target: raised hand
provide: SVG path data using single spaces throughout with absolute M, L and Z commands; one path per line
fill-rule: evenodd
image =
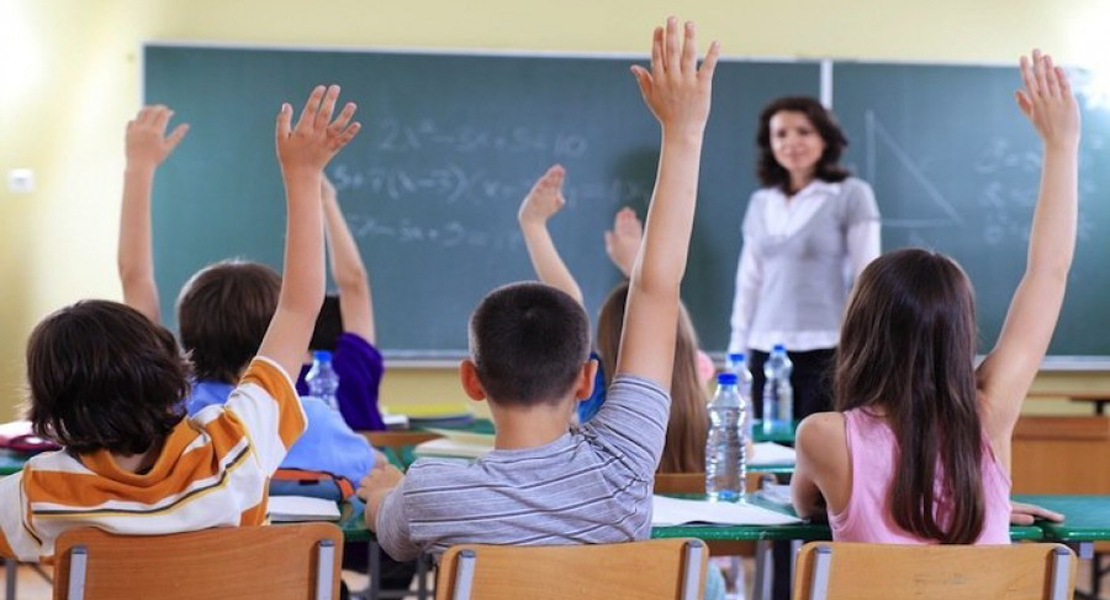
M 338 85 L 332 85 L 326 88 L 321 85 L 313 90 L 295 126 L 291 125 L 293 110 L 288 103 L 283 104 L 277 118 L 276 135 L 277 154 L 283 171 L 303 169 L 319 172 L 341 148 L 351 141 L 361 128 L 360 123 L 351 121 L 356 109 L 356 104 L 348 102 L 336 119 L 332 119 L 340 89 Z
M 1032 124 L 1047 145 L 1074 145 L 1078 143 L 1080 132 L 1080 117 L 1077 103 L 1072 91 L 1065 72 L 1061 67 L 1054 65 L 1051 56 L 1044 54 L 1038 49 L 1032 51 L 1032 59 L 1022 56 L 1020 60 L 1020 67 L 1024 89 L 1016 91 L 1016 97 L 1019 107 Z
M 518 214 L 518 220 L 522 225 L 533 224 L 543 224 L 566 205 L 566 201 L 562 193 L 562 187 L 565 176 L 565 169 L 560 165 L 556 164 L 549 168 L 534 184 L 520 206 Z
M 658 27 L 654 30 L 650 71 L 639 66 L 632 67 L 645 102 L 665 130 L 687 132 L 700 135 L 703 131 L 709 114 L 712 78 L 719 54 L 719 44 L 713 41 L 700 69 L 697 65 L 697 52 L 695 40 L 695 26 L 691 21 L 684 24 L 684 41 L 678 30 L 677 20 L 671 16 L 667 21 L 666 28 Z
M 605 232 L 604 236 L 606 252 L 614 264 L 626 277 L 630 276 L 643 236 L 643 225 L 632 208 L 624 207 L 615 214 L 613 229 Z
M 128 168 L 143 168 L 153 170 L 165 160 L 190 129 L 188 124 L 179 124 L 167 137 L 166 128 L 175 112 L 164 105 L 144 106 L 134 119 L 128 122 L 125 135 L 126 160 Z

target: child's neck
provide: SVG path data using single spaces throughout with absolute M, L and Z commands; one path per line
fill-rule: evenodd
M 156 462 L 161 452 L 162 443 L 157 443 L 145 452 L 136 454 L 126 454 L 112 453 L 112 457 L 118 467 L 122 470 L 141 475 L 149 472 Z
M 495 425 L 495 448 L 501 450 L 509 450 L 533 448 L 549 444 L 568 432 L 574 404 L 560 403 L 555 405 L 545 404 L 524 407 L 497 405 L 491 401 L 491 412 Z

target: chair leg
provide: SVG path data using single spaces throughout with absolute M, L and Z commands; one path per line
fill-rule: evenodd
M 84 546 L 76 546 L 70 551 L 69 576 L 67 591 L 67 600 L 83 600 L 87 567 L 88 551 Z
M 333 541 L 329 539 L 325 539 L 317 542 L 317 566 L 315 600 L 332 600 L 333 594 L 333 573 L 335 569 L 335 545 Z
M 685 544 L 685 566 L 683 580 L 682 600 L 698 600 L 702 596 L 698 594 L 703 584 L 703 578 L 701 574 L 701 566 L 705 560 L 705 556 L 707 549 L 704 543 L 699 540 L 691 540 Z
M 451 600 L 469 600 L 471 596 L 474 574 L 476 558 L 476 553 L 472 550 L 464 550 L 459 552 L 456 559 L 454 592 Z
M 755 567 L 752 596 L 754 600 L 769 600 L 771 591 L 772 576 L 773 570 L 773 542 L 766 540 L 759 540 L 756 547 Z
M 1058 546 L 1053 553 L 1052 579 L 1050 600 L 1066 600 L 1071 596 L 1071 591 L 1069 588 L 1071 551 Z
M 416 559 L 417 563 L 416 578 L 417 576 L 417 596 L 418 600 L 428 600 L 429 596 L 427 586 L 427 565 L 428 555 L 421 555 Z
M 381 585 L 381 560 L 380 547 L 375 539 L 369 542 L 369 548 L 368 552 L 369 558 L 369 565 L 368 569 L 369 581 L 367 592 L 367 596 L 368 600 L 379 600 Z
M 18 567 L 18 562 L 13 558 L 5 558 L 5 596 L 6 600 L 16 600 L 16 596 Z
M 813 569 L 811 581 L 809 600 L 826 600 L 828 591 L 829 576 L 832 554 L 832 549 L 827 546 L 820 546 L 815 550 L 813 562 Z

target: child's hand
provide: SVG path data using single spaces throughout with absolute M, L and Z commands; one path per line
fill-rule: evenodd
M 312 92 L 296 125 L 291 127 L 292 109 L 288 103 L 283 104 L 277 118 L 276 135 L 277 153 L 283 172 L 294 170 L 320 171 L 337 152 L 354 138 L 361 126 L 358 122 L 350 123 L 357 106 L 353 103 L 347 103 L 340 114 L 333 121 L 332 117 L 340 89 L 336 84 L 326 88 L 318 85 Z
M 522 203 L 518 213 L 518 221 L 523 225 L 530 224 L 541 225 L 565 206 L 566 201 L 562 193 L 562 186 L 565 176 L 565 169 L 560 165 L 552 165 L 535 183 Z
M 1010 522 L 1014 525 L 1033 525 L 1036 519 L 1042 519 L 1054 522 L 1063 522 L 1065 518 L 1063 514 L 1045 508 L 1037 505 L 1011 501 L 1011 515 Z
M 368 475 L 363 478 L 356 493 L 365 502 L 374 491 L 387 490 L 397 486 L 404 477 L 403 473 L 386 461 L 383 461 L 382 465 L 379 469 L 376 465 Z
M 633 208 L 625 207 L 615 214 L 613 229 L 605 232 L 604 238 L 606 251 L 611 260 L 626 276 L 630 275 L 634 263 L 643 237 L 643 227 Z
M 1047 145 L 1077 146 L 1080 134 L 1080 118 L 1078 106 L 1063 68 L 1054 65 L 1050 56 L 1034 49 L 1031 61 L 1023 55 L 1020 60 L 1020 68 L 1025 89 L 1016 91 L 1016 97 L 1019 107 L 1032 124 Z
M 125 137 L 126 159 L 128 168 L 154 169 L 164 161 L 186 134 L 189 128 L 188 124 L 179 124 L 168 137 L 165 133 L 168 123 L 175 112 L 164 106 L 157 105 L 143 107 L 135 118 L 128 122 Z
M 697 53 L 695 41 L 695 28 L 692 22 L 685 22 L 685 41 L 681 40 L 676 18 L 669 17 L 665 28 L 656 28 L 654 32 L 651 60 L 651 72 L 637 65 L 632 67 L 646 104 L 665 129 L 681 133 L 703 134 L 710 107 L 712 78 L 719 54 L 719 44 L 713 41 L 700 70 L 697 66 Z

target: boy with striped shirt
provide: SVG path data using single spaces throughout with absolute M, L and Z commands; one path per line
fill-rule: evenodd
M 26 561 L 50 560 L 57 536 L 69 528 L 92 526 L 123 534 L 162 534 L 225 526 L 265 523 L 267 481 L 306 425 L 289 373 L 297 373 L 324 295 L 324 249 L 320 187 L 323 167 L 358 132 L 359 124 L 350 122 L 356 107 L 351 103 L 332 121 L 339 89 L 318 87 L 312 93 L 296 127 L 291 125 L 292 109 L 284 104 L 277 120 L 277 151 L 287 192 L 287 236 L 283 284 L 277 309 L 258 352 L 226 405 L 210 407 L 183 419 L 179 406 L 189 390 L 189 368 L 168 331 L 127 306 L 109 301 L 84 301 L 58 311 L 37 325 L 27 345 L 30 418 L 37 433 L 61 443 L 66 449 L 30 459 L 22 472 L 0 480 L 0 505 L 12 508 L 0 513 L 0 555 Z
M 578 400 L 590 395 L 597 363 L 589 360 L 588 320 L 580 304 L 568 295 L 549 286 L 529 282 L 496 289 L 484 298 L 470 319 L 471 357 L 459 366 L 463 387 L 474 400 L 488 399 L 496 428 L 495 451 L 472 464 L 425 460 L 415 463 L 404 476 L 391 467 L 375 470 L 363 482 L 358 494 L 367 500 L 366 520 L 382 547 L 398 561 L 426 552 L 438 555 L 452 545 L 466 543 L 541 545 L 626 542 L 650 536 L 653 477 L 664 444 L 679 306 L 679 288 L 685 267 L 694 214 L 702 139 L 709 110 L 711 81 L 719 50 L 714 43 L 701 69 L 697 65 L 693 23 L 685 24 L 685 40 L 673 18 L 654 33 L 651 70 L 632 67 L 647 105 L 661 123 L 663 133 L 659 171 L 643 242 L 632 273 L 616 376 L 597 416 L 578 430 L 567 431 Z

